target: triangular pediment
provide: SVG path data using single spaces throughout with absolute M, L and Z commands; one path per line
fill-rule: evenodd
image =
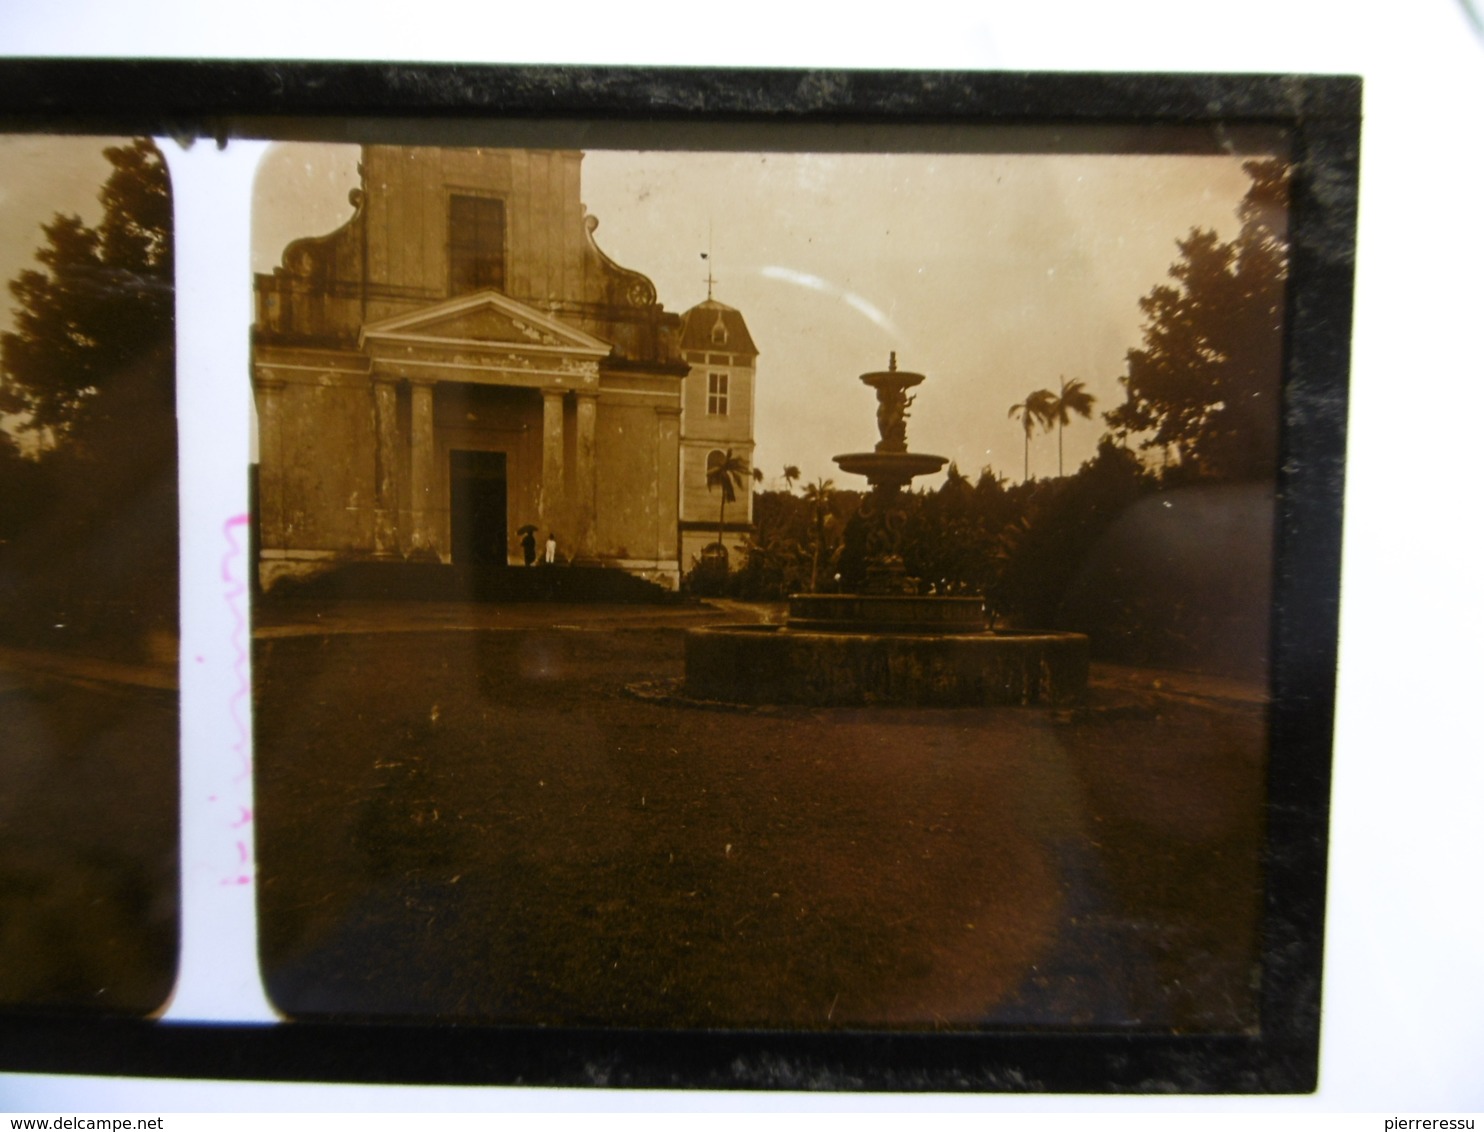
M 361 342 L 378 341 L 494 344 L 544 352 L 548 351 L 602 357 L 609 355 L 610 344 L 493 290 L 464 295 L 363 326 Z

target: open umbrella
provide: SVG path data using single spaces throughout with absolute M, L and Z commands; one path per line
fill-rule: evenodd
M 528 523 L 518 527 L 517 534 L 523 536 L 528 533 L 535 533 L 538 529 L 537 525 Z

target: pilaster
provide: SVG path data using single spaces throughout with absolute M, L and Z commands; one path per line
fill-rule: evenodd
M 374 549 L 377 557 L 395 557 L 401 554 L 399 523 L 398 474 L 399 437 L 397 423 L 397 383 L 386 380 L 373 380 L 376 447 L 376 491 Z
M 433 398 L 434 386 L 432 382 L 414 380 L 411 385 L 410 490 L 410 505 L 412 524 L 410 556 L 421 558 L 438 557 L 438 541 L 435 523 L 438 508 L 434 497 L 436 481 Z
M 583 390 L 576 393 L 576 429 L 575 464 L 573 471 L 574 538 L 577 556 L 590 559 L 595 553 L 596 501 L 596 437 L 597 393 Z
M 572 531 L 562 529 L 565 524 L 564 504 L 566 496 L 564 458 L 564 391 L 559 389 L 543 389 L 542 478 L 540 493 L 540 505 L 541 539 L 549 532 L 556 532 L 559 541 L 572 538 Z
M 282 549 L 285 544 L 284 524 L 282 420 L 282 393 L 285 383 L 282 379 L 263 375 L 261 371 L 255 384 L 260 395 L 258 405 L 258 447 L 259 451 L 258 518 L 260 548 Z

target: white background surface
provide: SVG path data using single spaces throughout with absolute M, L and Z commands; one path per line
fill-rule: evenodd
M 73 55 L 1068 70 L 1361 73 L 1366 82 L 1341 648 L 1320 1091 L 1310 1098 L 891 1098 L 890 1109 L 1291 1112 L 1364 1110 L 1412 1113 L 1484 1109 L 1483 745 L 1478 734 L 1481 614 L 1477 472 L 1484 203 L 1484 37 L 1452 0 L 1365 5 L 1334 0 L 1008 3 L 817 7 L 798 4 L 521 5 L 424 0 L 415 5 L 369 2 L 334 10 L 275 0 L 230 5 L 14 0 L 0 9 L 0 55 Z M 582 1093 L 525 1090 L 389 1090 L 0 1077 L 0 1109 L 76 1110 L 592 1108 L 727 1108 L 855 1111 L 882 1105 L 880 1098 Z M 187 433 L 246 410 L 242 394 L 182 422 Z M 211 540 L 234 502 L 226 486 L 221 506 L 201 504 Z M 216 548 L 194 564 L 220 566 Z

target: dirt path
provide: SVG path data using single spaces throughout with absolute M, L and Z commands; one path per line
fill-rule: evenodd
M 153 680 L 141 680 L 135 666 L 7 648 L 0 652 L 0 1009 L 19 1006 L 75 1012 L 151 1013 L 169 995 L 176 967 L 179 871 L 179 719 L 174 695 Z
M 178 686 L 177 666 L 172 662 L 148 664 L 124 662 L 78 653 L 0 645 L 0 684 L 13 684 L 26 674 L 42 674 L 69 681 L 94 686 L 111 685 L 142 688 L 158 691 L 175 691 Z

